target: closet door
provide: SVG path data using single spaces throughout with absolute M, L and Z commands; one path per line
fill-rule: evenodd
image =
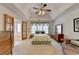
M 27 37 L 27 22 L 22 22 L 22 40 L 26 39 Z
M 14 17 L 10 16 L 6 14 L 4 16 L 5 23 L 4 30 L 8 32 L 10 32 L 10 37 L 12 42 L 12 46 L 14 46 Z

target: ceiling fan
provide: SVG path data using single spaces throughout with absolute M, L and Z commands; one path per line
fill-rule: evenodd
M 36 8 L 37 12 L 35 12 L 35 14 L 42 15 L 43 15 L 47 12 L 51 12 L 51 10 L 46 8 L 47 6 L 47 4 L 45 3 L 41 3 L 41 6 L 37 8 L 38 7 L 34 7 L 35 10 Z

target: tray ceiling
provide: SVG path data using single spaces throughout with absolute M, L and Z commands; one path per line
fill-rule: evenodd
M 11 4 L 3 3 L 5 4 L 0 4 L 2 5 L 10 10 L 19 16 L 25 19 L 26 17 L 26 21 L 28 19 L 29 21 L 29 18 L 37 16 L 38 15 L 33 14 L 37 11 L 32 8 L 35 7 L 39 7 L 40 3 L 9 3 Z M 47 3 L 48 7 L 47 5 L 47 8 L 52 10 L 49 14 L 49 15 L 51 18 L 53 20 L 58 17 L 61 13 L 65 12 L 65 11 L 70 8 L 75 4 L 71 3 Z

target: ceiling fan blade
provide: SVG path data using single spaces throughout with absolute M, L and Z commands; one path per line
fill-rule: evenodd
M 51 10 L 49 9 L 45 11 L 51 12 Z
M 40 13 L 38 12 L 38 11 L 34 13 L 36 14 Z
M 34 7 L 32 8 L 39 10 L 38 8 Z
M 48 4 L 44 4 L 43 7 L 46 7 L 47 5 Z

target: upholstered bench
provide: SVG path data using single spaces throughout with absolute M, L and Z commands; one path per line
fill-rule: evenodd
M 49 41 L 32 41 L 32 45 L 50 45 L 52 43 Z

